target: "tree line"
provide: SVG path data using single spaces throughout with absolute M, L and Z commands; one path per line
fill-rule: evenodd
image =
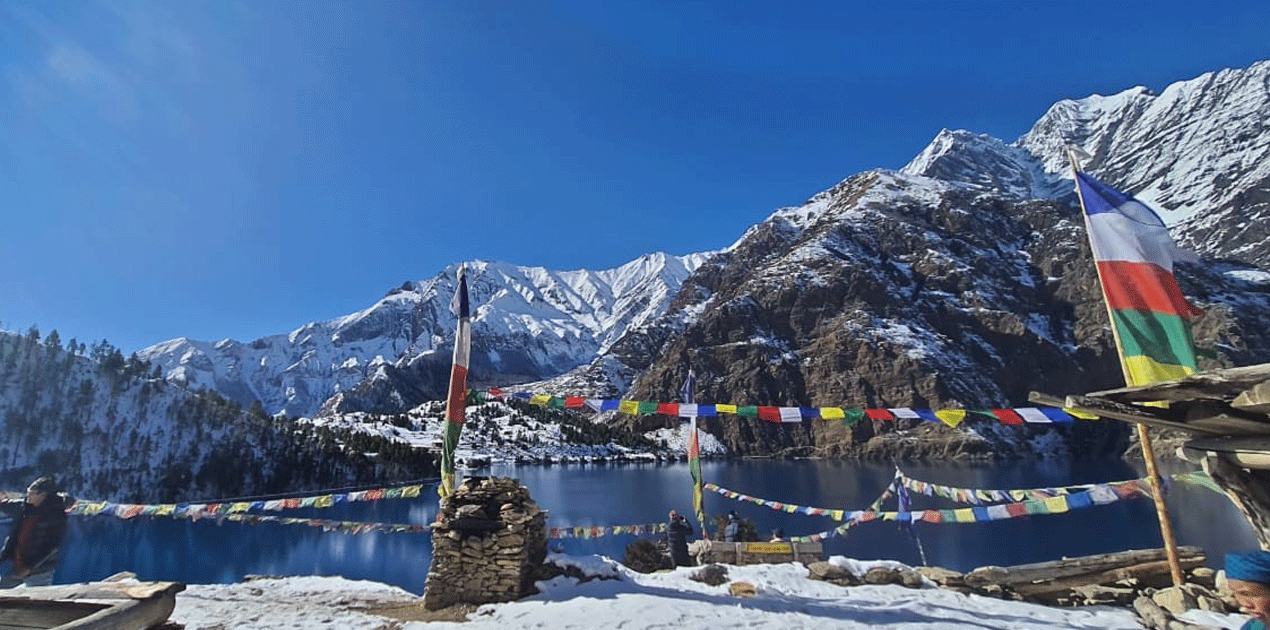
M 269 416 L 258 402 L 247 408 L 208 389 L 190 391 L 166 382 L 159 368 L 133 354 L 128 356 L 104 340 L 90 345 L 72 339 L 64 346 L 56 330 L 43 337 L 34 325 L 23 335 L 0 332 L 0 422 L 7 438 L 0 445 L 0 488 L 18 489 L 40 474 L 54 474 L 67 490 L 84 498 L 131 502 L 165 502 L 276 494 L 362 484 L 388 484 L 437 476 L 435 454 L 382 436 L 310 424 L 282 416 Z

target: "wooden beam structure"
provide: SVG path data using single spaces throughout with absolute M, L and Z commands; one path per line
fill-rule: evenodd
M 1032 402 L 1160 429 L 1181 430 L 1195 437 L 1183 449 L 1197 456 L 1204 469 L 1224 491 L 1249 522 L 1262 548 L 1270 551 L 1270 363 L 1251 366 L 1211 370 L 1194 374 L 1178 380 L 1060 397 L 1036 392 L 1028 396 Z

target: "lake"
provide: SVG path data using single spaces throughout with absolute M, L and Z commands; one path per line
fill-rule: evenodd
M 119 518 L 74 516 L 56 583 L 95 580 L 120 571 L 134 571 L 139 579 L 207 583 L 235 582 L 247 575 L 335 575 L 394 584 L 417 594 L 423 591 L 431 555 L 430 535 L 417 533 L 338 533 L 301 525 L 238 523 L 156 517 Z M 1120 550 L 1163 546 L 1152 502 L 1146 497 L 1052 515 L 1039 515 L 984 523 L 914 524 L 928 564 L 964 571 L 983 565 L 1009 565 Z M 540 508 L 549 511 L 548 527 L 663 523 L 670 508 L 691 514 L 691 482 L 686 463 L 668 464 L 602 464 L 542 466 L 496 466 L 473 474 L 514 477 L 527 487 Z M 875 462 L 808 460 L 703 461 L 703 480 L 750 496 L 806 506 L 863 509 L 893 480 L 894 466 Z M 1143 473 L 1125 461 L 1111 460 L 1095 462 L 1030 461 L 970 463 L 901 463 L 909 477 L 952 486 L 1009 489 L 1093 483 L 1142 477 Z M 1257 547 L 1249 525 L 1224 495 L 1181 483 L 1171 485 L 1167 499 L 1178 544 L 1201 546 L 1208 554 L 1210 566 L 1219 566 L 1226 551 Z M 913 535 L 895 522 L 874 521 L 857 525 L 847 535 L 825 540 L 825 553 L 864 559 L 892 559 L 919 566 L 922 562 Z M 437 502 L 434 484 L 417 499 L 392 499 L 290 511 L 278 514 L 337 520 L 424 524 L 435 518 Z M 761 535 L 779 527 L 792 537 L 832 529 L 840 524 L 829 518 L 789 514 L 705 492 L 705 508 L 711 517 L 735 509 L 741 517 L 753 520 Z M 634 536 L 620 535 L 586 539 L 551 539 L 550 547 L 573 554 L 603 554 L 620 560 Z M 913 509 L 957 508 L 943 499 L 913 496 Z

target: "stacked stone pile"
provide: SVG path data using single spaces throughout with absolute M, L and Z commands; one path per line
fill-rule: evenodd
M 492 477 L 467 477 L 451 496 L 442 499 L 437 521 L 433 525 L 433 557 L 425 588 L 424 606 L 431 611 L 459 604 L 479 604 L 514 601 L 534 592 L 533 581 L 540 570 L 546 555 L 546 512 L 539 510 L 526 488 L 513 479 Z

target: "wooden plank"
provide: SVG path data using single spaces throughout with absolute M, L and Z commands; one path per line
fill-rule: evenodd
M 1243 391 L 1253 387 L 1260 383 L 1270 379 L 1270 362 L 1258 365 L 1210 370 L 1193 374 L 1182 379 L 1141 386 L 1121 388 L 1090 393 L 1086 396 L 1098 398 L 1108 398 L 1122 401 L 1145 402 L 1160 400 L 1190 401 L 1203 399 L 1222 400 L 1230 400 Z
M 1207 430 L 1224 435 L 1237 435 L 1260 436 L 1270 435 L 1270 420 L 1257 420 L 1225 413 L 1218 414 L 1187 421 L 1186 426 Z
M 1206 456 L 1219 454 L 1231 460 L 1245 468 L 1264 470 L 1270 469 L 1270 436 L 1264 435 L 1256 436 L 1230 437 L 1209 437 L 1196 439 L 1186 442 L 1183 446 L 1184 451 L 1188 451 Z
M 48 600 L 121 600 L 150 597 L 155 594 L 172 590 L 172 594 L 184 590 L 184 584 L 177 582 L 157 582 L 135 583 L 107 582 L 92 582 L 75 584 L 31 587 L 0 591 L 0 605 L 11 600 L 21 601 Z
M 1231 402 L 1231 406 L 1242 411 L 1253 413 L 1270 414 L 1270 379 L 1257 384 L 1253 387 L 1242 392 Z
M 32 626 L 13 625 L 17 628 L 46 628 L 52 630 L 145 630 L 165 622 L 174 608 L 176 594 L 185 588 L 184 584 L 173 582 L 139 583 L 99 583 L 33 587 L 11 591 L 0 597 L 0 614 L 10 612 L 17 617 L 23 610 L 54 614 L 56 618 Z M 37 622 L 36 616 L 25 615 L 20 623 Z
M 1073 588 L 1095 584 L 1110 584 L 1132 578 L 1141 578 L 1161 577 L 1167 580 L 1171 570 L 1167 560 L 1160 560 L 1098 572 L 1056 579 L 1044 579 L 1027 583 L 1012 583 L 1011 587 L 1020 595 L 1027 597 L 1059 593 Z M 1184 571 L 1203 565 L 1206 559 L 1202 556 L 1197 558 L 1183 558 L 1178 561 Z
M 1161 414 L 1163 410 L 1119 404 L 1113 401 L 1074 395 L 1068 395 L 1063 406 L 1077 411 L 1128 422 L 1163 428 L 1178 429 L 1202 435 L 1222 435 L 1223 433 L 1209 428 L 1194 426 L 1179 419 Z
M 1161 548 L 1154 549 L 1132 550 L 1005 567 L 981 567 L 966 574 L 967 581 L 984 581 L 1005 585 L 1055 579 L 1102 572 L 1166 559 L 1166 551 Z M 1204 557 L 1202 548 L 1192 546 L 1178 547 L 1178 557 L 1189 559 L 1198 558 L 1202 564 Z
M 160 593 L 145 599 L 132 599 L 77 620 L 57 627 L 53 630 L 145 630 L 164 623 L 169 617 L 174 609 L 176 591 Z
M 35 628 L 48 629 L 89 615 L 109 606 L 105 604 L 78 603 L 36 600 L 24 600 L 22 601 L 10 601 L 0 604 L 0 628 Z

